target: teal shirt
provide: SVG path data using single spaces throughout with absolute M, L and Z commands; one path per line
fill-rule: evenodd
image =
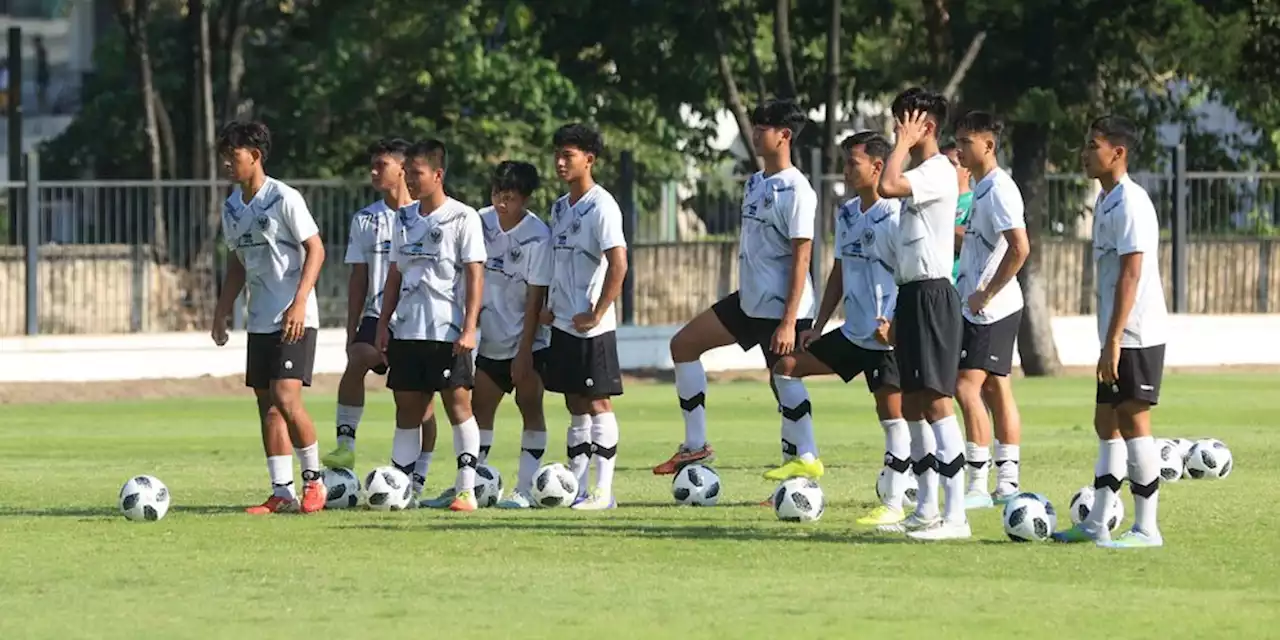
M 959 195 L 956 212 L 955 223 L 958 226 L 966 225 L 970 217 L 973 199 L 973 192 L 971 191 Z M 960 261 L 958 257 L 954 260 L 953 267 L 953 284 L 958 278 L 958 274 Z

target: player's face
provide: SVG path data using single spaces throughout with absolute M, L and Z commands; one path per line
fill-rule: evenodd
M 956 136 L 956 147 L 954 151 L 948 153 L 958 168 L 964 168 L 971 171 L 976 168 L 980 168 L 987 153 L 994 151 L 994 141 L 989 134 L 959 130 Z
M 762 155 L 768 155 L 781 147 L 784 142 L 790 138 L 790 130 L 785 128 L 775 127 L 763 125 L 754 125 L 752 131 L 752 135 L 753 143 L 758 153 Z
M 221 157 L 223 169 L 228 178 L 234 182 L 242 184 L 251 181 L 256 174 L 259 155 L 258 151 L 242 148 L 236 148 L 223 151 Z
M 505 217 L 514 214 L 522 213 L 525 209 L 527 199 L 519 192 L 515 190 L 501 190 L 493 189 L 491 192 L 491 202 L 498 214 Z
M 371 186 L 379 191 L 384 193 L 396 190 L 405 180 L 405 168 L 403 159 L 393 154 L 381 154 L 372 156 L 370 163 L 370 172 Z
M 573 182 L 580 179 L 589 173 L 594 161 L 594 155 L 572 146 L 564 146 L 556 149 L 555 156 L 555 166 L 557 175 L 562 181 Z
M 1089 178 L 1097 178 L 1109 174 L 1115 165 L 1121 158 L 1123 154 L 1123 149 L 1113 145 L 1100 135 L 1091 131 L 1087 136 L 1082 154 L 1083 167 Z
M 864 190 L 875 187 L 878 183 L 883 163 L 878 159 L 873 158 L 865 153 L 865 145 L 858 145 L 853 147 L 845 162 L 844 173 L 845 183 L 856 191 Z
M 434 168 L 423 158 L 414 158 L 409 160 L 405 166 L 405 182 L 411 197 L 421 199 L 433 196 L 441 187 L 444 171 Z

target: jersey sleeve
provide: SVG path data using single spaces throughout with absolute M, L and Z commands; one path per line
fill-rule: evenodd
M 360 213 L 352 217 L 349 231 L 347 248 L 344 260 L 345 264 L 367 264 L 369 261 L 365 252 L 364 227 Z
M 911 191 L 910 197 L 918 205 L 923 205 L 938 200 L 944 196 L 948 189 L 956 184 L 957 180 L 949 161 L 931 159 L 908 171 L 903 175 L 910 185 Z
M 1117 218 L 1114 230 L 1116 251 L 1121 256 L 1136 253 L 1149 253 L 1157 250 L 1159 234 L 1158 221 L 1153 205 L 1148 200 L 1144 202 L 1126 198 L 1122 205 L 1121 213 Z
M 993 189 L 992 198 L 992 223 L 994 230 L 998 233 L 1026 227 L 1024 203 L 1017 186 L 1010 181 L 1006 185 Z
M 458 246 L 459 262 L 468 263 L 483 262 L 488 258 L 484 242 L 483 224 L 480 215 L 473 211 L 469 211 L 465 216 L 458 240 Z
M 282 221 L 296 240 L 300 244 L 319 234 L 318 227 L 302 195 L 295 190 L 287 190 L 282 199 L 281 208 L 281 217 Z
M 783 216 L 787 231 L 788 239 L 812 239 L 814 235 L 817 203 L 816 193 L 810 189 L 805 189 L 797 187 L 786 201 L 788 209 L 780 212 Z
M 626 240 L 623 232 L 622 213 L 616 202 L 607 199 L 601 203 L 599 211 L 599 221 L 597 227 L 597 240 L 601 254 L 613 248 L 626 247 Z

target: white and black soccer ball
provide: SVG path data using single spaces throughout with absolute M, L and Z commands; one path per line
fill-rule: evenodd
M 709 467 L 697 464 L 692 464 L 684 467 L 676 474 L 672 484 L 672 495 L 678 504 L 692 506 L 713 506 L 717 503 L 721 493 L 721 482 L 717 473 Z
M 909 469 L 906 474 L 907 483 L 901 507 L 905 509 L 913 508 L 917 501 L 918 489 L 918 480 L 914 473 Z M 888 490 L 889 472 L 888 468 L 882 467 L 879 472 L 876 483 L 876 494 L 878 499 L 883 503 Z
M 781 483 L 775 491 L 772 499 L 775 512 L 779 520 L 794 522 L 808 522 L 820 519 L 825 509 L 825 498 L 822 490 L 816 481 L 806 478 L 791 478 Z
M 1069 515 L 1073 524 L 1079 524 L 1086 520 L 1094 507 L 1096 496 L 1094 486 L 1085 486 L 1074 494 L 1069 504 Z M 1111 493 L 1110 505 L 1108 505 L 1104 520 L 1108 530 L 1114 532 L 1118 530 L 1125 514 L 1123 501 L 1117 493 Z
M 1160 479 L 1162 483 L 1171 482 L 1176 482 L 1183 477 L 1185 470 L 1185 462 L 1183 453 L 1178 443 L 1173 440 L 1162 439 L 1156 441 L 1160 463 Z
M 1002 519 L 1005 533 L 1014 542 L 1040 542 L 1049 539 L 1056 527 L 1056 516 L 1052 504 L 1033 493 L 1021 493 L 1005 504 Z
M 1194 440 L 1182 438 L 1172 438 L 1168 441 L 1174 444 L 1180 456 L 1184 461 L 1184 471 L 1185 469 L 1185 461 L 1189 454 L 1195 442 Z
M 119 507 L 122 513 L 130 521 L 156 521 L 162 519 L 166 514 L 170 504 L 170 494 L 166 486 L 157 478 L 147 475 L 139 475 L 128 480 L 121 489 L 119 496 Z
M 1219 440 L 1210 438 L 1196 441 L 1190 451 L 1186 460 L 1186 472 L 1192 479 L 1221 479 L 1226 477 L 1231 473 L 1233 466 L 1233 457 L 1231 452 L 1225 444 Z
M 501 501 L 503 493 L 503 480 L 499 471 L 495 468 L 485 464 L 481 464 L 476 469 L 476 475 L 474 489 L 475 496 L 479 507 L 492 507 Z
M 364 485 L 364 498 L 370 509 L 377 511 L 396 511 L 406 509 L 412 498 L 412 484 L 410 478 L 400 470 L 392 466 L 383 466 L 373 470 L 367 475 Z
M 325 509 L 338 509 L 353 508 L 359 505 L 360 498 L 360 482 L 352 470 L 344 468 L 338 468 L 334 469 L 326 468 L 321 475 L 327 493 Z
M 535 472 L 531 493 L 537 506 L 549 508 L 568 506 L 576 497 L 579 489 L 576 476 L 561 463 L 553 463 L 541 467 Z

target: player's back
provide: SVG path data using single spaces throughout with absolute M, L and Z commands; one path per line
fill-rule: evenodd
M 739 255 L 739 287 L 743 310 L 751 318 L 782 318 L 789 292 L 794 258 L 793 239 L 800 238 L 812 239 L 817 199 L 816 194 L 805 176 L 793 166 L 769 177 L 758 171 L 746 184 L 742 208 Z M 811 280 L 806 276 L 798 318 L 813 318 L 814 293 Z

